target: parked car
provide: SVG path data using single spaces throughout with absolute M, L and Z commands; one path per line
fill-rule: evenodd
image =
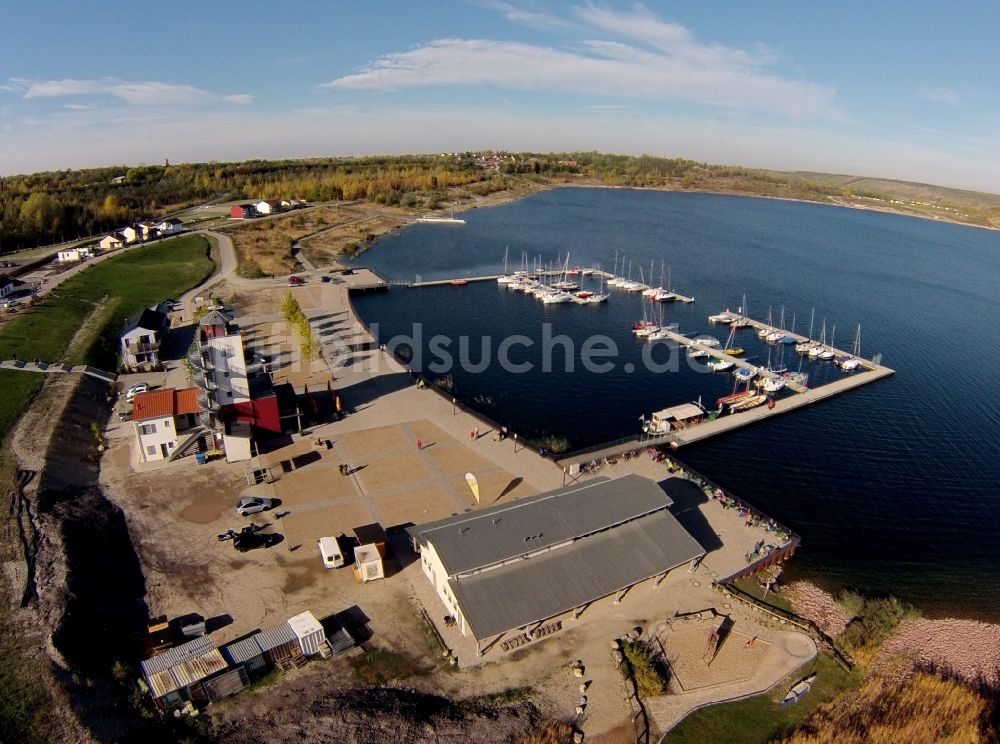
M 137 394 L 150 391 L 150 385 L 145 382 L 140 382 L 131 386 L 127 391 L 125 396 L 126 402 L 131 403 Z
M 13 309 L 19 306 L 21 302 L 16 299 L 10 299 L 2 302 L 2 307 L 6 309 Z
M 244 497 L 239 500 L 236 506 L 237 513 L 241 516 L 246 516 L 268 510 L 274 507 L 274 503 L 272 499 L 261 497 Z
M 280 543 L 284 540 L 283 535 L 276 533 L 267 533 L 253 532 L 251 533 L 239 533 L 232 538 L 235 549 L 240 552 L 245 552 L 259 548 L 268 548 Z
M 304 284 L 304 279 L 294 275 L 289 277 L 288 282 L 288 286 L 300 286 Z
M 324 283 L 329 283 L 332 281 L 332 277 L 328 276 L 329 275 L 325 275 L 321 277 L 321 282 Z

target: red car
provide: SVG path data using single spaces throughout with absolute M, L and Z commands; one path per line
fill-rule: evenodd
M 304 284 L 304 280 L 297 276 L 289 276 L 288 283 L 289 286 L 300 286 Z

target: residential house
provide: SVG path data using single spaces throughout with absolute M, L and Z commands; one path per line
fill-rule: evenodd
M 142 241 L 146 241 L 158 237 L 158 224 L 151 221 L 144 221 L 136 224 L 135 227 L 137 230 Z
M 81 247 L 57 252 L 57 261 L 61 263 L 67 263 L 78 262 L 92 257 L 92 251 L 90 247 Z
M 282 211 L 282 201 L 279 199 L 271 199 L 269 200 L 263 200 L 253 205 L 258 214 L 265 215 L 275 214 Z
M 129 240 L 120 232 L 114 232 L 109 234 L 100 240 L 99 245 L 102 250 L 110 250 L 120 248 Z
M 141 238 L 141 234 L 135 225 L 130 225 L 120 230 L 119 232 L 124 238 L 125 243 L 128 244 L 139 242 Z
M 253 204 L 247 203 L 231 207 L 231 219 L 248 219 L 257 216 L 256 210 Z
M 18 282 L 8 276 L 0 276 L 0 298 L 5 298 L 14 292 L 18 286 Z
M 200 439 L 205 450 L 214 445 L 209 433 L 203 425 L 202 408 L 198 400 L 201 392 L 198 388 L 175 389 L 167 388 L 138 394 L 133 400 L 133 423 L 140 456 L 143 462 L 169 459 Z
M 167 218 L 156 225 L 160 235 L 165 236 L 177 234 L 183 231 L 183 224 L 181 220 L 176 218 Z
M 126 320 L 121 337 L 121 367 L 130 372 L 154 370 L 161 366 L 160 347 L 169 325 L 166 314 L 157 309 L 146 308 L 139 314 Z

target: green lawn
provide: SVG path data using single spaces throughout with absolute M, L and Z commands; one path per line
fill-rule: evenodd
M 49 362 L 87 363 L 113 372 L 116 368 L 119 332 L 125 318 L 162 299 L 174 298 L 199 284 L 213 272 L 214 266 L 209 256 L 209 245 L 202 236 L 190 235 L 134 249 L 88 268 L 60 285 L 38 305 L 19 314 L 0 333 L 0 357 L 9 358 L 15 353 L 19 359 L 38 359 Z M 86 322 L 95 323 L 91 336 L 66 359 L 67 347 L 77 331 Z
M 725 742 L 729 744 L 763 744 L 788 733 L 821 704 L 830 700 L 838 694 L 859 685 L 860 677 L 845 670 L 829 655 L 821 652 L 817 658 L 778 684 L 771 693 L 736 702 L 709 706 L 694 712 L 668 733 L 664 740 L 665 744 L 702 744 L 706 742 Z M 801 701 L 783 707 L 779 705 L 790 687 L 814 671 L 818 674 L 811 691 Z

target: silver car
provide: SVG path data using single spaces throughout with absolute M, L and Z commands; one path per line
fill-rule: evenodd
M 239 500 L 236 506 L 237 515 L 246 516 L 272 509 L 274 504 L 272 499 L 261 497 L 246 497 Z

